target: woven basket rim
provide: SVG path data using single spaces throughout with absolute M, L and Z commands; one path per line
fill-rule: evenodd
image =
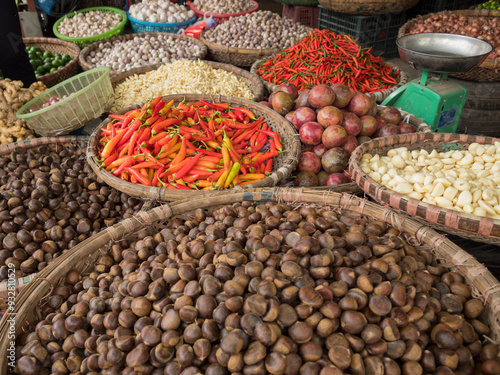
M 72 70 L 76 70 L 76 68 L 79 62 L 80 49 L 77 44 L 71 42 L 56 38 L 34 37 L 24 37 L 23 40 L 24 44 L 36 45 L 43 44 L 49 44 L 60 45 L 68 49 L 70 53 L 67 54 L 73 57 L 72 61 L 67 64 L 56 71 L 52 73 L 50 73 L 37 77 L 37 80 L 42 81 L 49 81 L 55 79 L 60 76 Z
M 101 253 L 97 249 L 105 247 L 123 236 L 133 236 L 146 224 L 154 225 L 172 219 L 177 216 L 188 214 L 197 208 L 208 209 L 244 201 L 260 202 L 265 201 L 286 202 L 293 206 L 308 203 L 321 207 L 327 205 L 351 214 L 368 216 L 372 219 L 384 222 L 406 235 L 410 235 L 409 245 L 417 248 L 424 244 L 424 249 L 433 253 L 433 259 L 439 258 L 448 263 L 443 264 L 449 269 L 458 271 L 464 277 L 467 284 L 476 289 L 487 305 L 486 312 L 489 321 L 487 323 L 495 337 L 498 336 L 500 315 L 498 307 L 494 302 L 500 300 L 499 282 L 491 273 L 473 257 L 431 228 L 423 228 L 420 223 L 406 218 L 389 208 L 380 206 L 349 194 L 331 193 L 327 195 L 303 189 L 290 189 L 268 188 L 222 195 L 212 195 L 211 199 L 200 199 L 180 201 L 153 208 L 148 211 L 142 211 L 134 216 L 102 231 L 77 245 L 69 251 L 56 259 L 34 277 L 18 294 L 14 312 L 17 317 L 15 321 L 15 333 L 20 334 L 26 321 L 32 321 L 35 315 L 35 304 L 39 303 L 41 297 L 47 295 L 52 287 L 59 284 L 70 270 L 92 265 L 92 261 Z M 6 333 L 12 325 L 6 319 L 0 321 L 0 348 L 6 351 L 11 340 Z M 2 361 L 4 373 L 8 361 Z
M 388 137 L 375 139 L 366 142 L 359 146 L 351 155 L 349 163 L 349 171 L 353 179 L 362 190 L 367 194 L 371 196 L 378 202 L 385 204 L 389 204 L 393 208 L 401 210 L 399 203 L 396 203 L 396 199 L 400 200 L 406 203 L 411 202 L 426 211 L 428 207 L 435 212 L 439 211 L 446 218 L 444 223 L 438 222 L 441 215 L 436 215 L 436 222 L 432 222 L 423 214 L 418 214 L 417 208 L 414 215 L 404 210 L 403 211 L 413 217 L 427 221 L 429 226 L 440 225 L 455 231 L 452 233 L 464 232 L 464 234 L 477 235 L 480 237 L 486 237 L 497 240 L 500 245 L 500 219 L 489 218 L 460 212 L 455 210 L 443 208 L 429 203 L 418 200 L 396 192 L 390 188 L 375 181 L 362 170 L 359 164 L 362 156 L 366 153 L 380 154 L 380 149 L 384 149 L 389 147 L 394 148 L 426 143 L 443 144 L 469 144 L 475 142 L 482 144 L 493 144 L 495 141 L 500 142 L 500 138 L 462 134 L 440 133 L 416 133 L 414 134 L 400 134 Z M 489 230 L 490 233 L 480 233 L 473 231 L 467 231 L 458 228 L 458 223 L 464 220 L 468 220 L 479 224 L 487 222 L 493 226 Z M 454 215 L 454 221 L 456 221 L 457 228 L 453 228 L 446 222 L 451 215 Z M 382 190 L 394 198 L 387 201 L 382 199 Z M 382 139 L 384 145 L 375 148 L 371 148 L 374 143 Z M 491 231 L 495 228 L 499 233 L 498 237 L 491 235 Z M 370 186 L 374 188 L 376 192 L 375 197 L 370 191 Z
M 264 97 L 264 85 L 259 77 L 252 73 L 233 65 L 217 62 L 205 60 L 199 60 L 216 69 L 221 69 L 233 73 L 237 78 L 245 83 L 246 80 L 253 80 L 255 84 L 259 87 L 258 92 L 254 92 L 250 87 L 248 87 L 254 96 L 251 100 L 258 101 Z M 113 88 L 130 76 L 137 74 L 144 74 L 151 71 L 156 70 L 161 66 L 167 64 L 158 64 L 137 68 L 112 76 L 111 81 Z
M 318 0 L 319 4 L 326 9 L 340 13 L 344 13 L 361 15 L 386 14 L 391 12 L 387 11 L 382 12 L 378 11 L 374 11 L 379 7 L 374 7 L 372 4 L 378 5 L 387 3 L 394 4 L 399 4 L 403 3 L 402 11 L 406 11 L 416 5 L 420 0 L 386 0 L 382 1 L 378 0 Z M 338 4 L 337 10 L 329 7 L 333 3 Z M 390 7 L 390 5 L 385 5 L 385 7 Z M 359 7 L 363 8 L 360 11 Z
M 90 137 L 88 142 L 87 155 L 87 160 L 94 171 L 106 182 L 120 191 L 125 188 L 128 190 L 127 194 L 138 197 L 149 198 L 160 201 L 164 201 L 189 198 L 187 197 L 206 195 L 215 192 L 211 191 L 193 191 L 170 189 L 142 185 L 120 180 L 109 172 L 100 168 L 100 164 L 97 161 L 96 148 L 102 127 L 106 125 L 112 119 L 108 118 L 95 128 Z M 163 100 L 188 101 L 206 100 L 209 101 L 230 103 L 235 102 L 239 102 L 237 106 L 250 107 L 258 106 L 259 110 L 264 112 L 264 116 L 275 118 L 279 122 L 281 127 L 292 135 L 296 133 L 295 129 L 292 124 L 282 117 L 275 111 L 267 107 L 250 100 L 228 97 L 220 95 L 206 94 L 178 94 L 162 96 Z M 291 136 L 291 144 L 287 144 L 285 148 L 288 152 L 284 165 L 275 171 L 269 176 L 248 186 L 231 188 L 229 191 L 243 189 L 243 190 L 274 185 L 286 176 L 292 173 L 297 165 L 301 148 L 299 138 Z M 120 114 L 142 107 L 143 103 L 133 105 L 118 112 Z M 214 193 L 226 194 L 226 189 Z M 181 198 L 174 197 L 174 194 L 183 197 Z
M 257 11 L 259 8 L 259 4 L 254 0 L 250 0 L 251 4 L 252 2 L 254 6 L 254 8 L 244 12 L 235 13 L 227 14 L 221 14 L 201 11 L 196 8 L 193 1 L 188 0 L 187 3 L 188 7 L 195 13 L 197 17 L 202 17 L 206 14 L 209 13 L 211 14 L 213 18 L 226 18 L 242 16 Z
M 449 15 L 454 14 L 466 16 L 496 17 L 500 17 L 500 10 L 496 10 L 494 13 L 495 10 L 483 9 L 478 10 L 474 9 L 463 9 L 465 10 L 444 11 L 420 15 L 414 18 L 409 20 L 404 24 L 400 28 L 398 32 L 398 39 L 403 36 L 408 35 L 407 30 L 417 22 L 423 19 L 426 19 L 438 15 Z M 500 59 L 493 59 L 487 58 L 478 66 L 476 68 L 488 69 L 492 70 L 500 68 Z
M 255 55 L 266 56 L 274 54 L 283 50 L 280 48 L 258 49 L 246 49 L 234 47 L 229 47 L 225 46 L 215 43 L 209 41 L 204 38 L 204 31 L 200 37 L 200 41 L 202 41 L 207 47 L 216 51 L 224 52 L 229 53 L 247 55 Z
M 379 96 L 382 98 L 378 99 L 381 102 L 393 92 L 397 89 L 402 86 L 408 82 L 409 76 L 406 72 L 403 71 L 395 65 L 388 61 L 384 62 L 391 67 L 393 71 L 399 71 L 399 75 L 400 74 L 398 83 L 390 88 L 385 90 L 378 91 L 374 93 L 365 93 L 366 95 L 375 97 Z M 254 74 L 261 79 L 268 91 L 271 93 L 277 90 L 280 86 L 268 81 L 263 78 L 257 73 L 257 69 L 264 63 L 269 60 L 277 56 L 277 54 L 273 54 L 275 55 L 267 56 L 254 62 L 251 67 L 250 71 Z
M 103 41 L 98 41 L 87 46 L 80 51 L 79 63 L 83 70 L 89 70 L 94 67 L 86 62 L 86 58 L 89 53 L 95 49 L 97 49 L 99 43 L 113 43 L 117 41 L 124 41 L 132 39 L 136 37 L 153 36 L 157 36 L 162 35 L 167 36 L 171 36 L 175 39 L 176 38 L 192 42 L 200 47 L 200 56 L 195 58 L 203 59 L 207 53 L 207 47 L 204 43 L 200 41 L 195 38 L 189 37 L 185 35 L 173 33 L 163 32 L 153 32 L 149 33 L 140 33 L 126 34 L 112 37 Z M 112 74 L 112 76 L 127 72 L 127 71 L 116 73 L 117 74 Z

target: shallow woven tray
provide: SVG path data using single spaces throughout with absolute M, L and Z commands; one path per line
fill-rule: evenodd
M 200 47 L 200 53 L 196 56 L 189 58 L 195 60 L 200 59 L 204 59 L 207 52 L 205 44 L 194 38 L 183 35 L 178 34 L 166 33 L 141 33 L 127 34 L 111 38 L 104 41 L 100 41 L 92 44 L 84 48 L 80 53 L 80 65 L 83 70 L 89 70 L 95 67 L 87 62 L 87 57 L 93 50 L 97 49 L 100 43 L 112 43 L 116 41 L 126 41 L 132 39 L 136 37 L 153 36 L 163 35 L 170 36 L 176 39 L 185 40 L 192 42 Z M 114 76 L 123 72 L 118 72 L 112 71 L 111 75 Z
M 421 0 L 318 0 L 320 5 L 327 9 L 337 12 L 359 15 L 390 14 L 388 13 L 400 13 L 413 7 Z
M 47 87 L 51 87 L 75 75 L 78 69 L 78 61 L 80 52 L 80 48 L 76 44 L 56 38 L 34 37 L 27 37 L 22 39 L 26 46 L 37 46 L 43 51 L 50 50 L 53 54 L 58 53 L 62 55 L 67 54 L 73 58 L 71 62 L 54 72 L 38 77 L 37 80 L 43 82 Z
M 217 61 L 243 67 L 251 67 L 254 62 L 266 56 L 270 56 L 276 54 L 282 50 L 280 48 L 264 49 L 245 49 L 225 46 L 215 43 L 210 42 L 204 38 L 204 32 L 199 39 L 207 46 L 208 50 L 215 61 Z
M 273 159 L 273 173 L 264 179 L 253 184 L 240 188 L 236 187 L 228 190 L 244 189 L 273 186 L 285 178 L 289 177 L 296 167 L 301 150 L 300 141 L 294 127 L 280 115 L 271 109 L 253 101 L 216 95 L 187 94 L 185 95 L 169 95 L 163 97 L 165 101 L 175 100 L 176 104 L 183 100 L 187 102 L 205 100 L 209 102 L 224 103 L 250 109 L 258 118 L 264 116 L 266 122 L 272 130 L 276 131 L 281 136 L 283 148 L 288 151 Z M 112 119 L 108 118 L 97 127 L 90 137 L 87 152 L 87 160 L 94 171 L 104 182 L 120 191 L 132 196 L 147 199 L 151 199 L 163 202 L 202 196 L 212 193 L 214 191 L 193 191 L 170 189 L 134 184 L 121 180 L 104 169 L 100 169 L 100 163 L 96 161 L 98 157 L 97 150 L 98 142 L 100 138 L 101 129 Z M 122 114 L 134 109 L 140 108 L 143 104 L 139 104 L 126 108 L 118 113 Z M 222 195 L 228 191 L 219 191 Z
M 379 91 L 374 93 L 367 93 L 368 96 L 374 97 L 377 103 L 383 102 L 389 95 L 408 82 L 409 77 L 408 74 L 400 70 L 400 76 L 398 84 L 386 90 Z M 279 85 L 274 84 L 264 79 L 257 73 L 257 69 L 264 63 L 275 56 L 277 55 L 275 53 L 273 56 L 269 56 L 262 59 L 257 60 L 252 66 L 250 71 L 260 78 L 269 93 L 271 93 L 279 89 Z M 392 67 L 393 71 L 397 71 L 400 69 L 386 60 L 386 64 Z
M 293 208 L 306 204 L 319 207 L 328 206 L 332 209 L 352 215 L 361 215 L 385 222 L 401 232 L 407 241 L 418 249 L 431 252 L 439 263 L 456 271 L 463 275 L 466 282 L 485 303 L 486 308 L 481 318 L 491 329 L 490 339 L 497 340 L 500 332 L 498 323 L 500 302 L 500 286 L 498 280 L 481 264 L 470 255 L 437 232 L 391 210 L 348 194 L 331 193 L 327 195 L 300 189 L 254 189 L 256 190 L 234 192 L 221 195 L 211 195 L 209 199 L 199 199 L 176 202 L 144 211 L 101 232 L 74 247 L 69 251 L 56 259 L 44 269 L 17 294 L 16 303 L 12 312 L 16 317 L 13 326 L 5 317 L 0 323 L 0 350 L 7 354 L 11 339 L 8 334 L 9 328 L 19 336 L 29 323 L 37 319 L 38 304 L 50 294 L 53 286 L 64 284 L 67 273 L 71 270 L 76 270 L 81 274 L 90 273 L 99 255 L 110 250 L 111 245 L 122 239 L 133 241 L 137 240 L 137 233 L 146 226 L 161 229 L 166 221 L 176 217 L 189 218 L 198 207 L 209 212 L 222 206 L 244 201 L 263 202 L 288 202 Z M 3 360 L 0 373 L 6 373 L 7 361 Z
M 231 72 L 236 76 L 244 83 L 245 83 L 252 92 L 254 96 L 251 100 L 258 101 L 264 100 L 265 88 L 263 82 L 257 75 L 229 64 L 207 61 L 203 62 L 217 69 L 222 69 Z M 158 69 L 161 64 L 157 65 L 153 65 L 134 69 L 113 76 L 111 80 L 113 87 L 122 82 L 127 78 L 135 74 L 143 74 L 150 71 Z
M 470 143 L 476 142 L 482 144 L 492 144 L 500 139 L 488 137 L 462 134 L 436 133 L 414 133 L 416 134 L 399 135 L 383 138 L 378 138 L 360 145 L 353 153 L 350 160 L 349 171 L 353 179 L 362 190 L 383 205 L 388 205 L 416 219 L 426 225 L 465 238 L 486 243 L 500 245 L 500 220 L 463 213 L 454 210 L 442 208 L 398 193 L 383 185 L 376 182 L 362 171 L 359 164 L 362 156 L 367 153 L 373 154 L 386 155 L 388 150 L 403 146 L 411 150 L 417 150 L 424 149 L 428 151 L 436 148 L 438 152 L 453 149 L 466 149 Z
M 500 82 L 500 59 L 486 59 L 480 66 L 476 67 L 469 71 L 464 73 L 450 73 L 449 76 L 455 77 L 460 79 L 479 82 Z M 474 10 L 469 9 L 465 10 L 447 11 L 422 15 L 408 21 L 399 29 L 398 38 L 407 35 L 409 29 L 416 24 L 419 20 L 426 19 L 435 15 L 446 14 L 448 15 L 455 14 L 462 16 L 493 17 L 500 17 L 500 10 L 488 10 L 490 9 Z

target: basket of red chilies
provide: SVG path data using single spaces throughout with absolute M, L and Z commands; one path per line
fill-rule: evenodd
M 130 107 L 117 114 L 112 114 L 95 129 L 89 140 L 87 158 L 94 171 L 109 185 L 132 196 L 163 201 L 182 199 L 205 192 L 235 188 L 250 188 L 272 186 L 292 173 L 298 161 L 300 142 L 292 125 L 277 113 L 266 107 L 253 101 L 216 95 L 188 94 L 158 97 L 146 103 Z

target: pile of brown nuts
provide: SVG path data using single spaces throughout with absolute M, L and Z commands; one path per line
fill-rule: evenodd
M 377 375 L 390 374 L 417 375 L 431 373 L 441 375 L 499 374 L 498 346 L 481 343 L 490 330 L 479 318 L 485 307 L 480 300 L 471 298 L 471 291 L 462 276 L 436 263 L 431 252 L 409 246 L 395 229 L 387 227 L 385 223 L 305 206 L 297 210 L 283 204 L 271 203 L 255 206 L 249 201 L 217 209 L 211 217 L 199 208 L 191 220 L 174 219 L 160 232 L 141 230 L 134 240 L 113 244 L 108 254 L 100 256 L 93 272 L 86 277 L 73 270 L 67 274 L 65 286 L 59 286 L 42 309 L 42 320 L 29 332 L 18 337 L 17 374 L 142 374 L 163 375 L 276 374 L 339 375 L 344 373 Z
M 67 146 L 60 144 L 15 150 L 11 155 L 0 157 L 0 240 L 3 246 L 0 252 L 0 280 L 7 279 L 8 265 L 12 264 L 25 275 L 40 271 L 54 258 L 106 227 L 113 225 L 123 218 L 130 217 L 141 208 L 142 202 L 119 192 L 97 181 L 96 175 L 85 160 L 85 147 Z

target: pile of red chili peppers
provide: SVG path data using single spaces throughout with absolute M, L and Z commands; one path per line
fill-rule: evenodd
M 197 190 L 225 189 L 236 185 L 245 186 L 263 179 L 272 172 L 274 158 L 282 152 L 281 137 L 266 124 L 263 117 L 256 119 L 253 113 L 248 109 L 230 106 L 223 103 L 209 103 L 205 101 L 185 103 L 181 102 L 175 106 L 173 100 L 167 103 L 157 97 L 144 105 L 141 109 L 131 111 L 123 115 L 109 115 L 113 119 L 102 131 L 99 146 L 100 165 L 117 177 L 130 182 L 151 186 L 161 186 L 172 189 Z
M 330 83 L 334 84 L 339 83 L 348 85 L 351 89 L 365 93 L 370 93 L 387 89 L 397 84 L 400 72 L 393 72 L 392 68 L 384 63 L 382 58 L 373 56 L 369 50 L 362 49 L 356 42 L 346 35 L 339 35 L 327 29 L 321 30 L 316 29 L 292 47 L 285 50 L 273 58 L 268 60 L 257 69 L 257 73 L 264 79 L 274 84 L 292 83 L 302 90 L 308 89 L 319 84 Z

